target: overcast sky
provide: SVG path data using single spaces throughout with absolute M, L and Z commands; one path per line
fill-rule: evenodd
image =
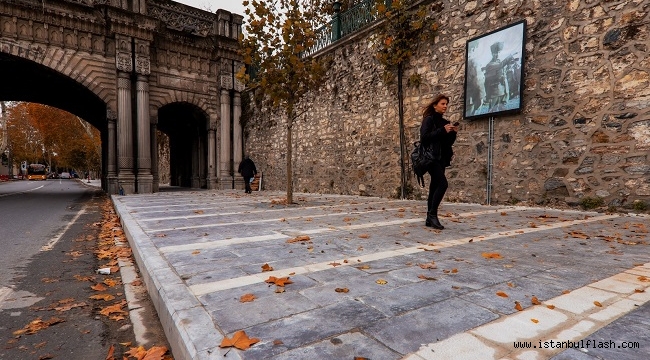
M 243 0 L 174 0 L 174 1 L 195 7 L 204 10 L 209 10 L 213 12 L 219 9 L 225 10 L 244 16 L 244 7 L 242 4 Z

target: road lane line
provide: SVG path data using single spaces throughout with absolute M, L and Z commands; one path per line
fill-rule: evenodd
M 420 245 L 399 249 L 386 251 L 360 256 L 349 257 L 362 261 L 358 261 L 345 263 L 343 259 L 336 259 L 318 263 L 256 274 L 207 283 L 191 285 L 189 288 L 194 295 L 199 296 L 215 292 L 263 282 L 270 276 L 283 277 L 290 273 L 301 274 L 306 274 L 333 268 L 331 264 L 336 262 L 340 264 L 339 266 L 350 266 L 365 262 L 412 254 L 428 250 L 440 249 L 468 243 L 470 239 L 476 239 L 477 236 L 444 241 L 427 245 Z M 566 221 L 548 225 L 543 225 L 533 228 L 523 228 L 493 233 L 489 235 L 482 237 L 478 240 L 483 241 L 536 232 L 560 228 L 615 218 L 620 216 L 613 213 L 613 215 L 604 215 L 580 220 Z
M 36 188 L 22 191 L 20 191 L 20 192 L 4 194 L 0 195 L 0 197 L 4 197 L 13 195 L 17 195 L 22 194 L 33 191 L 43 188 L 46 185 L 42 185 Z
M 63 230 L 56 235 L 45 245 L 41 247 L 40 251 L 47 251 L 51 250 L 54 246 L 61 238 L 67 231 L 77 220 L 80 216 L 86 212 L 86 207 L 84 206 L 73 218 L 66 226 Z

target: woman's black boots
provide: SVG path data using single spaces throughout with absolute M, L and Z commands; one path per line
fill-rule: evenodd
M 427 218 L 425 224 L 428 227 L 432 227 L 432 228 L 441 230 L 445 228 L 444 227 L 439 221 L 437 214 L 432 214 L 434 215 L 427 214 Z

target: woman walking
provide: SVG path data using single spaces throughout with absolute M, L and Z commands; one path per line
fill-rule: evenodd
M 453 155 L 452 146 L 456 139 L 459 123 L 452 124 L 442 116 L 447 110 L 449 99 L 446 95 L 440 94 L 433 99 L 425 108 L 423 112 L 423 118 L 420 130 L 420 140 L 423 147 L 429 148 L 435 159 L 426 171 L 430 174 L 431 180 L 429 190 L 427 216 L 425 226 L 441 230 L 445 228 L 438 219 L 438 208 L 448 187 L 448 183 L 445 174 L 445 168 L 449 166 Z

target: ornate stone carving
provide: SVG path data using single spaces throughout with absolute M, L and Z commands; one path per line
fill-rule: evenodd
M 180 31 L 188 32 L 192 34 L 205 37 L 212 34 L 214 19 L 214 14 L 177 3 L 159 3 L 147 2 L 147 8 L 148 14 L 164 22 L 168 28 Z
M 136 58 L 136 72 L 143 75 L 149 75 L 150 73 L 150 60 L 148 57 L 138 56 Z
M 140 79 L 138 79 L 138 81 L 136 83 L 136 91 L 140 92 L 141 91 L 149 92 L 149 83 L 144 81 L 140 81 Z M 142 78 L 145 79 L 147 78 Z
M 116 66 L 118 70 L 126 72 L 131 72 L 133 69 L 133 65 L 131 56 L 127 53 L 117 53 L 116 56 Z
M 220 75 L 220 86 L 222 89 L 226 89 L 229 90 L 233 88 L 232 75 L 230 74 Z
M 107 120 L 112 121 L 116 121 L 117 117 L 117 113 L 111 109 L 109 108 L 107 108 L 106 115 Z
M 234 89 L 239 92 L 240 92 L 244 91 L 246 87 L 244 83 L 241 81 L 237 79 L 235 79 Z

